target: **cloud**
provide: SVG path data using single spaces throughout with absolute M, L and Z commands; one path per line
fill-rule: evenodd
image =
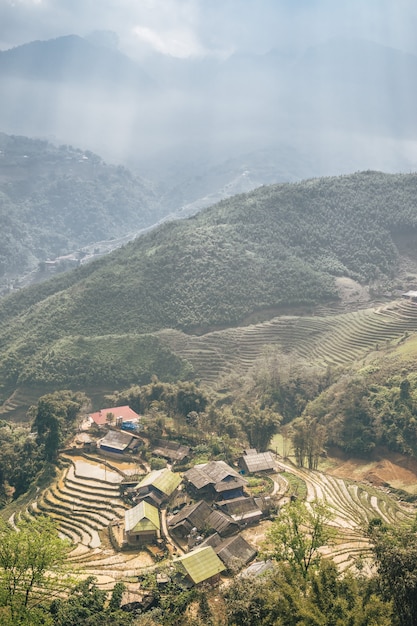
M 133 33 L 143 42 L 149 45 L 158 52 L 180 58 L 185 58 L 197 55 L 202 55 L 207 52 L 199 42 L 193 33 L 186 30 L 170 30 L 164 33 L 159 33 L 147 27 L 142 27 L 138 26 L 133 29 Z
M 121 50 L 136 58 L 145 57 L 152 49 L 164 54 L 181 57 L 209 54 L 216 55 L 231 52 L 265 52 L 272 48 L 298 50 L 334 37 L 363 38 L 417 54 L 417 7 L 414 0 L 342 0 L 338 2 L 331 0 L 231 0 L 99 0 L 4 0 L 0 0 L 0 45 L 2 49 L 37 39 L 45 39 L 71 33 L 84 36 L 93 31 L 114 31 L 119 38 Z

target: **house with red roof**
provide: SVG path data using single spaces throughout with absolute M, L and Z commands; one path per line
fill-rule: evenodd
M 94 413 L 89 414 L 89 421 L 98 425 L 110 425 L 122 427 L 122 425 L 128 422 L 137 423 L 140 421 L 140 416 L 127 405 L 123 406 L 113 407 L 102 409 Z

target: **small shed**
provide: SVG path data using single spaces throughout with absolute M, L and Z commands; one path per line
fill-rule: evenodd
M 247 450 L 239 460 L 239 466 L 245 473 L 249 474 L 265 472 L 274 472 L 277 468 L 274 456 L 271 452 L 265 452 L 259 453 L 255 450 Z
M 158 509 L 152 505 L 146 502 L 140 502 L 139 504 L 125 512 L 125 538 L 128 544 L 137 546 L 155 542 L 160 536 L 160 521 Z
M 202 583 L 214 583 L 218 581 L 221 573 L 226 569 L 224 565 L 210 545 L 205 547 L 200 547 L 174 560 L 174 564 L 181 573 L 185 575 L 191 585 L 198 585 Z
M 246 568 L 240 573 L 240 577 L 245 578 L 256 578 L 260 576 L 265 574 L 265 573 L 274 569 L 274 563 L 270 560 L 264 560 L 260 561 L 257 561 L 253 563 Z
M 159 456 L 166 459 L 172 463 L 177 463 L 182 461 L 188 457 L 190 453 L 190 448 L 177 442 L 166 440 L 158 440 L 155 446 L 152 451 L 155 456 Z
M 109 430 L 105 436 L 97 442 L 100 451 L 116 454 L 121 454 L 134 451 L 141 446 L 142 442 L 140 439 L 133 436 L 131 434 L 116 430 Z
M 412 302 L 417 302 L 417 291 L 413 290 L 411 290 L 402 294 L 402 298 L 403 298 Z

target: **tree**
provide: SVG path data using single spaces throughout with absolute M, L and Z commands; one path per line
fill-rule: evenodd
M 381 586 L 386 598 L 391 599 L 394 605 L 397 623 L 401 626 L 414 626 L 417 622 L 417 524 L 416 520 L 412 525 L 394 527 L 385 525 L 381 520 L 377 519 L 370 522 L 368 529 L 368 534 L 371 540 L 376 559 L 377 569 L 379 575 Z
M 106 607 L 108 593 L 98 588 L 96 580 L 93 576 L 89 576 L 74 587 L 67 599 L 57 599 L 51 604 L 50 611 L 53 618 L 53 626 L 128 626 L 133 623 L 133 619 L 131 615 L 119 609 L 123 590 L 123 584 L 117 582 L 116 584 L 108 606 Z
M 304 468 L 306 461 L 309 469 L 317 469 L 319 457 L 323 451 L 323 447 L 326 440 L 326 428 L 318 422 L 316 418 L 307 416 L 296 420 L 292 425 L 292 433 L 291 437 L 297 464 Z
M 241 425 L 248 438 L 250 446 L 262 452 L 267 449 L 273 435 L 277 432 L 281 419 L 279 415 L 268 408 L 262 408 L 258 405 L 251 405 L 245 404 L 239 409 Z
M 108 412 L 106 415 L 106 423 L 109 425 L 113 424 L 115 419 L 114 413 L 112 412 Z
M 223 592 L 226 621 L 227 626 L 275 626 L 279 625 L 292 626 L 392 626 L 392 607 L 376 593 L 374 581 L 348 574 L 340 574 L 334 563 L 323 560 L 310 577 L 305 579 L 301 573 L 287 564 L 283 564 L 257 578 L 247 578 L 235 579 Z
M 29 520 L 20 521 L 17 526 L 17 530 L 10 526 L 0 518 L 0 604 L 8 608 L 11 618 L 16 623 L 33 608 L 42 601 L 51 597 L 66 587 L 70 580 L 65 574 L 64 562 L 68 549 L 68 544 L 59 538 L 55 524 L 49 517 L 37 517 Z
M 311 568 L 317 566 L 320 562 L 319 548 L 327 544 L 334 534 L 328 524 L 333 517 L 327 504 L 315 500 L 308 505 L 300 501 L 291 502 L 282 510 L 279 516 L 274 522 L 268 533 L 266 551 L 267 556 L 278 561 L 287 561 L 291 567 L 299 571 L 306 579 Z
M 36 407 L 30 407 L 28 414 L 33 417 L 33 428 L 37 433 L 37 443 L 44 447 L 46 460 L 52 462 L 56 459 L 58 449 L 65 439 L 74 428 L 76 418 L 81 409 L 87 406 L 88 400 L 84 393 L 65 390 L 45 395 L 40 398 Z

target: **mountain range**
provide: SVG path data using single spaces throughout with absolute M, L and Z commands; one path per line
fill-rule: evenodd
M 417 162 L 414 147 L 417 129 L 414 107 L 417 91 L 417 57 L 367 41 L 337 39 L 291 54 L 282 54 L 278 47 L 265 54 L 236 54 L 226 58 L 177 59 L 153 53 L 139 64 L 118 52 L 77 36 L 70 35 L 52 40 L 29 43 L 0 53 L 1 120 L 3 132 L 52 139 L 96 152 L 109 161 L 123 163 L 158 185 L 165 208 L 176 210 L 196 202 L 198 207 L 261 184 L 298 180 L 309 177 L 345 173 L 368 168 L 394 172 L 414 170 Z
M 383 293 L 413 286 L 417 278 L 411 271 L 417 235 L 417 175 L 390 175 L 370 171 L 353 175 L 309 180 L 299 183 L 265 186 L 249 193 L 234 196 L 187 219 L 168 222 L 105 257 L 39 285 L 24 289 L 0 301 L 0 380 L 4 390 L 23 383 L 52 383 L 64 386 L 103 382 L 110 385 L 133 382 L 153 372 L 162 375 L 165 362 L 169 364 L 170 377 L 192 375 L 190 368 L 164 341 L 160 333 L 165 329 L 177 329 L 186 333 L 203 334 L 215 329 L 239 326 L 299 310 L 313 313 L 316 306 L 339 301 L 336 279 L 345 278 Z M 404 259 L 408 259 L 409 269 L 404 274 Z

